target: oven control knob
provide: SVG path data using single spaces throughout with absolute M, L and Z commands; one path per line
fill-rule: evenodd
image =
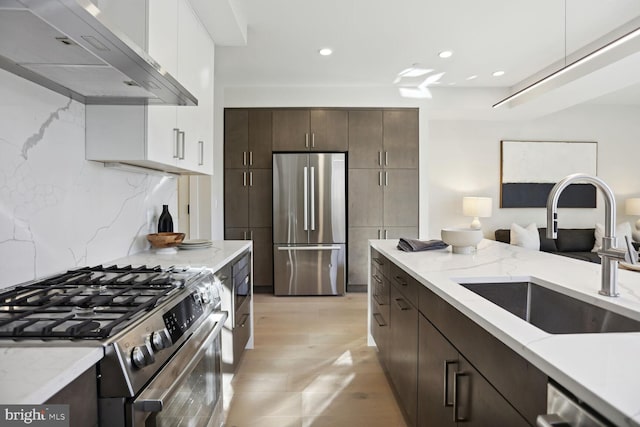
M 152 333 L 150 340 L 153 350 L 158 351 L 167 348 L 172 345 L 171 338 L 167 329 L 158 330 Z
M 131 356 L 131 360 L 134 366 L 140 369 L 155 362 L 155 358 L 152 351 L 146 343 L 145 345 L 134 347 Z

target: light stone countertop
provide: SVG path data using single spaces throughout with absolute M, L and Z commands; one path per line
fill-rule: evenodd
M 0 347 L 0 404 L 42 404 L 76 378 L 103 358 L 104 352 L 103 347 Z
M 54 395 L 81 374 L 102 359 L 104 352 L 103 347 L 89 344 L 85 347 L 80 345 L 66 346 L 24 346 L 14 343 L 0 343 L 0 404 L 41 404 Z M 214 241 L 212 248 L 188 250 L 179 250 L 174 254 L 158 254 L 151 250 L 103 263 L 106 265 L 140 265 L 145 264 L 151 266 L 159 265 L 164 268 L 174 266 L 204 267 L 215 271 L 252 246 L 252 241 Z
M 453 254 L 449 248 L 443 250 L 407 253 L 396 249 L 397 240 L 371 240 L 370 245 L 434 292 L 603 415 L 619 426 L 640 426 L 640 333 L 572 334 L 548 334 L 456 283 L 456 279 L 484 281 L 518 281 L 534 277 L 550 284 L 550 288 L 596 305 L 611 309 L 621 314 L 640 320 L 640 273 L 620 269 L 618 282 L 620 297 L 612 298 L 599 295 L 601 269 L 600 265 L 487 240 L 481 242 L 476 253 L 471 255 Z

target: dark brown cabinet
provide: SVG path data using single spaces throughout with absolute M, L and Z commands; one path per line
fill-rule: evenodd
M 389 346 L 390 293 L 390 285 L 385 265 L 389 263 L 381 254 L 374 253 L 371 262 L 371 281 L 372 285 L 371 292 L 372 297 L 371 314 L 371 321 L 372 335 L 377 345 L 380 359 L 385 366 L 389 363 Z
M 364 109 L 349 111 L 349 187 L 348 192 L 349 214 L 348 225 L 349 229 L 348 286 L 353 287 L 367 283 L 366 263 L 360 261 L 367 256 L 368 239 L 396 239 L 400 237 L 418 238 L 419 206 L 419 182 L 418 161 L 419 151 L 418 128 L 418 109 Z
M 271 138 L 272 134 L 272 111 L 259 109 L 226 109 L 225 114 L 225 139 L 224 143 L 225 171 L 224 185 L 225 239 L 236 239 L 253 240 L 254 248 L 254 287 L 272 287 L 272 174 Z
M 424 316 L 420 315 L 419 324 L 418 402 L 418 427 L 474 426 L 480 427 L 489 426 L 530 426 L 526 421 L 445 338 Z
M 332 151 L 345 152 L 348 148 L 348 114 L 346 110 L 330 109 L 275 109 L 273 113 L 273 151 Z
M 388 342 L 389 346 L 387 367 L 402 407 L 411 426 L 416 425 L 417 413 L 418 343 L 418 311 L 398 289 L 391 279 L 392 285 L 390 291 L 390 321 Z
M 409 426 L 528 426 L 535 426 L 537 414 L 545 413 L 547 376 L 488 332 L 419 282 L 399 266 L 371 247 L 371 334 L 378 347 L 381 362 L 385 367 Z
M 272 168 L 271 148 L 272 128 L 272 111 L 257 109 L 226 109 L 225 114 L 225 129 L 224 164 L 225 168 L 241 169 L 246 168 L 257 168 L 268 169 Z

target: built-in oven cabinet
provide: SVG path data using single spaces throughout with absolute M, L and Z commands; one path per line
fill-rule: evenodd
M 125 35 L 147 49 L 148 53 L 197 98 L 198 105 L 194 107 L 154 105 L 87 105 L 86 110 L 86 160 L 123 163 L 182 174 L 213 174 L 213 100 L 214 44 L 187 0 L 168 0 L 151 2 L 143 0 L 102 0 L 97 2 L 102 14 Z
M 53 404 L 69 405 L 69 427 L 94 427 L 98 426 L 98 402 L 96 382 L 97 375 L 95 365 L 80 375 L 70 383 L 45 402 L 45 404 L 55 405 Z
M 253 319 L 252 306 L 253 283 L 252 278 L 252 255 L 250 251 L 245 251 L 215 273 L 222 284 L 224 291 L 222 297 L 222 309 L 230 313 L 223 330 L 222 351 L 222 365 L 224 373 L 234 373 L 247 345 L 251 339 Z

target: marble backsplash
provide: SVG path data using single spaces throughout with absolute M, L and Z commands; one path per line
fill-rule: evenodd
M 177 200 L 177 180 L 173 178 L 129 172 L 104 167 L 102 163 L 85 161 L 85 109 L 84 105 L 0 70 L 0 287 L 5 287 L 82 265 L 96 265 L 149 248 L 145 235 L 154 231 L 162 204 L 169 204 L 171 212 L 176 212 Z

